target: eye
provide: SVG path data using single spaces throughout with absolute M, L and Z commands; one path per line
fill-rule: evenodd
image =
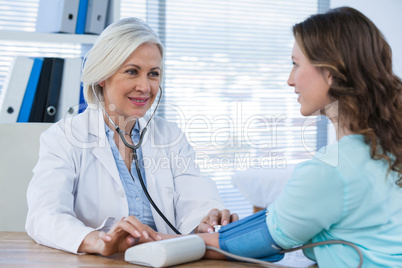
M 148 74 L 152 77 L 159 77 L 160 75 L 160 73 L 156 71 L 152 72 L 151 72 Z
M 126 74 L 127 73 L 131 75 L 135 75 L 139 72 L 135 69 L 130 69 L 126 70 Z

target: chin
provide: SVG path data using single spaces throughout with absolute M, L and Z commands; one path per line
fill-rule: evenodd
M 131 112 L 129 116 L 132 118 L 138 118 L 136 119 L 144 117 L 147 112 L 150 109 L 148 108 L 144 109 L 140 109 L 142 110 L 137 109 Z
M 301 115 L 306 117 L 311 116 L 316 116 L 321 114 L 320 111 L 308 111 L 301 109 L 300 110 Z
M 312 115 L 306 112 L 306 111 L 301 108 L 300 107 L 300 112 L 302 116 L 307 116 Z

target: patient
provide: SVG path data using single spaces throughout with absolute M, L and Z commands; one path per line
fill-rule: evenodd
M 320 241 L 343 240 L 355 244 L 363 254 L 363 265 L 367 267 L 400 267 L 402 262 L 402 180 L 402 81 L 393 73 L 391 48 L 373 22 L 355 9 L 342 7 L 309 18 L 293 27 L 295 41 L 292 54 L 293 68 L 287 81 L 299 97 L 301 115 L 308 116 L 319 114 L 327 116 L 335 126 L 338 142 L 326 148 L 312 159 L 298 165 L 280 196 L 268 208 L 266 213 L 256 214 L 221 228 L 218 233 L 200 235 L 207 244 L 240 255 L 257 258 L 281 259 L 280 250 Z M 342 245 L 326 245 L 303 251 L 305 255 L 323 267 L 357 267 L 360 259 L 353 248 Z M 216 252 L 207 251 L 205 258 L 225 258 Z M 250 237 L 258 231 L 260 235 L 255 240 Z M 243 226 L 243 231 L 237 230 Z

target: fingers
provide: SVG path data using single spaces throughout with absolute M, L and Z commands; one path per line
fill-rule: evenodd
M 209 220 L 208 224 L 212 227 L 215 225 L 227 225 L 227 224 L 236 220 L 238 220 L 238 215 L 235 213 L 231 215 L 229 210 L 228 209 L 224 209 L 220 211 L 216 209 L 212 209 L 214 210 L 211 210 L 209 214 L 208 213 Z
M 232 222 L 239 220 L 239 217 L 237 213 L 230 214 L 230 211 L 227 209 L 220 210 L 216 209 L 212 209 L 208 214 L 206 217 L 204 217 L 197 229 L 199 233 L 200 232 L 206 232 L 210 233 L 214 231 L 213 227 L 216 225 L 220 225 L 224 226 Z
M 105 256 L 111 255 L 115 253 L 124 251 L 128 248 L 140 243 L 152 241 L 157 240 L 162 240 L 162 237 L 155 231 L 150 227 L 142 223 L 137 219 L 133 216 L 128 216 L 130 217 L 123 218 L 119 221 L 113 225 L 109 232 L 100 231 L 96 231 L 98 244 L 97 242 L 95 246 L 96 250 L 90 252 L 95 252 Z
M 141 238 L 144 240 L 160 240 L 162 239 L 156 231 L 155 231 L 147 225 L 141 223 L 138 219 L 133 216 L 129 216 L 129 217 L 124 218 L 116 224 L 116 228 L 112 228 L 109 233 L 117 233 L 122 232 L 130 234 L 133 238 Z
M 135 238 L 140 238 L 142 235 L 146 239 L 150 238 L 149 237 L 148 233 L 145 229 L 145 225 L 143 224 L 137 219 L 133 216 L 128 216 L 130 217 L 123 218 L 119 226 L 120 228 L 131 235 Z
M 139 240 L 139 238 L 135 238 L 130 235 L 128 235 L 126 239 L 127 246 L 130 247 L 135 245 L 138 244 Z
M 237 213 L 232 213 L 234 214 L 231 214 L 230 218 L 230 222 L 234 222 L 239 220 L 239 217 Z
M 225 225 L 227 225 L 230 221 L 230 211 L 226 209 L 225 209 L 221 211 L 221 219 L 220 224 L 224 226 Z
M 152 240 L 162 240 L 162 237 L 157 232 L 147 225 L 143 224 L 137 219 L 133 216 L 130 216 L 126 218 L 126 221 L 132 223 L 133 219 L 135 223 L 134 225 L 142 236 L 147 240 L 149 239 Z
M 220 211 L 217 209 L 213 209 L 208 213 L 207 218 L 207 224 L 211 226 L 216 225 L 220 222 L 221 215 L 221 211 Z
M 112 239 L 112 237 L 108 234 L 103 231 L 100 231 L 98 235 L 100 239 L 101 238 L 104 242 L 110 242 Z

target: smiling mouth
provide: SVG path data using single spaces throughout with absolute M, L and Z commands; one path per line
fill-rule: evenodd
M 143 103 L 147 101 L 148 99 L 149 98 L 145 99 L 137 99 L 129 98 L 131 101 L 139 103 Z

